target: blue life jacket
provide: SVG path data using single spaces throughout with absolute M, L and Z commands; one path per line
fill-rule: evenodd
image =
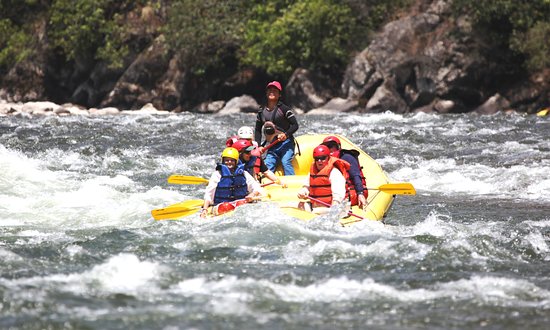
M 221 174 L 221 178 L 215 191 L 214 200 L 214 204 L 216 205 L 223 202 L 230 202 L 239 199 L 243 199 L 248 194 L 248 190 L 244 173 L 244 165 L 240 161 L 233 174 L 225 164 L 218 164 L 216 168 Z

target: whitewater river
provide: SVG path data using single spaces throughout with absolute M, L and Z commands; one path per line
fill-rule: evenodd
M 392 182 L 412 182 L 419 193 L 415 196 L 398 196 L 384 223 L 368 221 L 344 228 L 329 220 L 306 223 L 282 214 L 272 205 L 246 205 L 222 221 L 203 221 L 196 216 L 180 221 L 153 221 L 149 211 L 188 199 L 202 198 L 203 186 L 168 185 L 165 179 L 173 173 L 209 177 L 227 139 L 240 125 L 253 125 L 254 115 L 211 116 L 184 113 L 162 116 L 130 115 L 98 117 L 74 117 L 0 118 L 0 329 L 475 329 L 546 329 L 550 323 L 550 119 L 532 116 L 416 115 L 377 114 L 373 115 L 300 116 L 300 133 L 342 133 L 380 162 Z

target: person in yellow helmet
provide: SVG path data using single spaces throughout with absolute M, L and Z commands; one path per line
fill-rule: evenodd
M 207 214 L 208 207 L 214 205 L 213 214 L 222 214 L 235 208 L 235 201 L 250 202 L 259 197 L 266 195 L 264 190 L 256 180 L 244 169 L 244 165 L 239 160 L 239 151 L 231 146 L 223 150 L 221 157 L 222 162 L 216 165 L 216 169 L 212 174 L 207 185 L 204 196 L 204 203 L 200 215 L 203 219 Z

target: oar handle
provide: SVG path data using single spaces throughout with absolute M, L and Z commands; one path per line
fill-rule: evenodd
M 269 149 L 276 144 L 280 142 L 280 139 L 276 138 L 278 139 L 276 139 L 266 146 L 264 147 L 263 148 L 262 154 L 263 153 Z
M 259 152 L 259 148 L 253 150 L 252 152 L 252 156 L 258 157 L 262 155 L 264 153 L 270 148 L 279 142 L 281 141 L 278 139 L 276 139 L 268 145 L 264 147 L 261 148 L 263 148 L 261 152 Z
M 329 207 L 333 206 L 325 202 L 315 198 L 308 196 L 308 200 L 309 199 L 317 203 L 324 205 L 328 207 Z M 362 220 L 364 220 L 364 218 L 351 212 L 352 211 L 348 211 L 348 214 L 352 216 L 356 217 Z

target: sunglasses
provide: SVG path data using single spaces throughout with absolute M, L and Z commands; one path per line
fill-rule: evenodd
M 329 157 L 325 156 L 321 156 L 319 157 L 314 157 L 314 160 L 317 161 L 324 161 Z

